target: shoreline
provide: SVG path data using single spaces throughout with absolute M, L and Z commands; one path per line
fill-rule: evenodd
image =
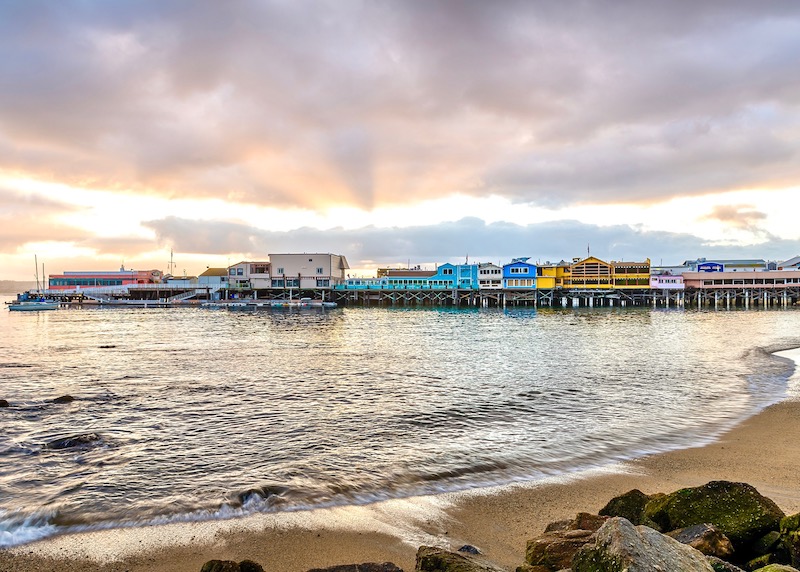
M 328 508 L 285 513 L 255 515 L 235 520 L 171 524 L 67 534 L 0 551 L 0 572 L 54 571 L 68 569 L 78 572 L 92 570 L 142 572 L 156 569 L 168 572 L 196 572 L 210 559 L 255 560 L 267 571 L 304 572 L 311 568 L 351 563 L 392 561 L 408 572 L 414 569 L 415 550 L 424 543 L 454 550 L 466 543 L 479 547 L 486 557 L 511 570 L 522 563 L 527 540 L 541 533 L 549 522 L 573 517 L 579 511 L 595 513 L 613 497 L 635 488 L 649 494 L 704 484 L 713 480 L 745 481 L 776 502 L 789 515 L 800 511 L 800 488 L 796 482 L 800 469 L 800 452 L 795 448 L 800 439 L 800 400 L 791 385 L 800 379 L 800 349 L 778 353 L 795 361 L 796 369 L 789 381 L 786 398 L 740 423 L 706 445 L 647 456 L 600 469 L 533 483 L 523 483 L 422 497 L 384 501 L 368 505 Z

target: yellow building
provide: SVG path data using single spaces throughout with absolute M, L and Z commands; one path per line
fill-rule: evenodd
M 643 262 L 611 262 L 613 278 L 613 285 L 614 289 L 636 289 L 649 288 L 650 284 L 650 258 Z
M 609 289 L 613 288 L 612 268 L 611 264 L 594 257 L 589 257 L 581 260 L 575 259 L 570 268 L 570 277 L 566 286 L 573 289 Z
M 570 265 L 562 261 L 561 263 L 552 265 L 541 265 L 537 267 L 537 289 L 546 289 L 563 288 L 570 277 Z

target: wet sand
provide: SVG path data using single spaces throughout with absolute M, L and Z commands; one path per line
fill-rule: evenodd
M 465 543 L 479 547 L 487 557 L 512 570 L 523 561 L 526 540 L 540 533 L 549 522 L 572 517 L 579 511 L 596 512 L 612 497 L 637 487 L 646 493 L 667 492 L 716 480 L 746 481 L 773 500 L 789 515 L 800 511 L 800 401 L 793 399 L 773 406 L 752 417 L 707 446 L 655 455 L 605 469 L 534 485 L 519 485 L 384 502 L 362 507 L 346 507 L 270 515 L 258 515 L 235 521 L 179 524 L 72 534 L 0 551 L 0 572 L 84 571 L 89 570 L 142 572 L 156 570 L 167 572 L 199 572 L 203 563 L 210 559 L 255 560 L 269 572 L 304 572 L 311 568 L 348 563 L 392 561 L 407 571 L 414 570 L 415 551 L 420 544 L 434 544 L 455 550 Z

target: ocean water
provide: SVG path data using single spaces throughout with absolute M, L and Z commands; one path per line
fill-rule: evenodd
M 349 504 L 537 479 L 601 466 L 650 453 L 691 446 L 710 441 L 738 421 L 785 397 L 794 363 L 771 352 L 800 346 L 800 311 L 694 311 L 638 309 L 503 310 L 342 308 L 333 310 L 75 309 L 17 314 L 0 309 L 0 397 L 12 405 L 0 410 L 0 547 L 16 545 L 66 531 L 234 517 L 247 514 Z M 51 401 L 67 393 L 76 399 L 64 405 Z M 70 447 L 57 441 L 77 437 Z

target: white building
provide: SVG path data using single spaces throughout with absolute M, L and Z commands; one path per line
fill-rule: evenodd
M 300 288 L 309 289 L 330 288 L 345 281 L 346 277 L 346 271 L 350 268 L 345 256 L 326 253 L 303 253 L 301 254 L 270 254 L 270 275 L 272 288 Z
M 490 289 L 503 289 L 503 268 L 492 263 L 482 263 L 478 265 L 478 271 L 479 289 L 483 290 Z
M 260 289 L 271 288 L 270 269 L 270 262 L 262 261 L 242 261 L 228 268 L 228 276 L 231 288 Z

